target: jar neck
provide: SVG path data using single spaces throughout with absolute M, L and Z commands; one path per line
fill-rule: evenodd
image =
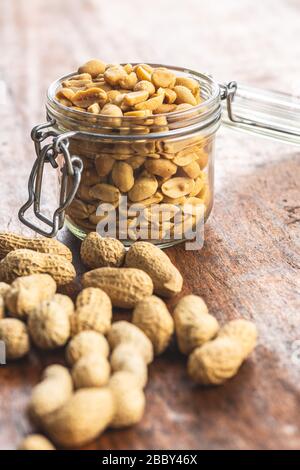
M 68 132 L 76 132 L 76 134 L 83 134 L 98 139 L 113 139 L 117 141 L 127 140 L 149 140 L 180 136 L 202 131 L 209 133 L 215 132 L 221 122 L 221 101 L 219 85 L 206 75 L 185 69 L 167 66 L 182 76 L 191 77 L 199 82 L 202 102 L 198 105 L 184 111 L 161 114 L 140 118 L 126 116 L 117 118 L 100 115 L 94 115 L 90 113 L 73 109 L 63 105 L 55 99 L 56 92 L 62 85 L 63 81 L 70 78 L 74 73 L 63 77 L 55 82 L 49 87 L 46 107 L 48 119 L 56 121 L 56 127 L 59 133 Z M 165 66 L 160 64 L 152 64 L 156 66 Z

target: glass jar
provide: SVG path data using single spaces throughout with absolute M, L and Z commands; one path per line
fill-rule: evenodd
M 166 114 L 158 114 L 147 117 L 111 117 L 91 114 L 64 106 L 54 98 L 63 81 L 75 74 L 70 74 L 54 82 L 49 88 L 46 108 L 48 123 L 33 128 L 32 137 L 35 143 L 37 158 L 29 180 L 29 201 L 20 209 L 19 216 L 23 223 L 45 236 L 55 236 L 65 221 L 69 230 L 82 240 L 89 231 L 96 231 L 104 236 L 114 236 L 128 245 L 137 240 L 149 240 L 163 248 L 202 235 L 203 223 L 208 219 L 213 203 L 215 138 L 222 119 L 227 125 L 300 144 L 300 103 L 298 98 L 277 93 L 263 92 L 253 89 L 239 86 L 234 82 L 221 86 L 207 75 L 185 69 L 168 66 L 176 75 L 196 79 L 200 86 L 201 103 L 191 108 Z M 40 198 L 44 164 L 49 163 L 58 169 L 60 189 L 60 204 L 51 221 L 41 213 Z M 37 218 L 51 227 L 50 231 L 42 229 L 25 218 L 25 213 L 32 204 Z

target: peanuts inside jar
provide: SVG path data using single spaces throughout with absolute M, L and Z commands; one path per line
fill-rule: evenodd
M 215 135 L 220 123 L 220 102 L 219 89 L 209 77 L 183 69 L 158 65 L 139 64 L 111 65 L 98 60 L 92 60 L 78 68 L 77 72 L 64 77 L 50 86 L 48 94 L 47 110 L 48 116 L 56 121 L 55 125 L 57 133 L 74 132 L 69 138 L 69 154 L 80 156 L 84 165 L 79 188 L 71 204 L 66 211 L 67 226 L 76 235 L 82 238 L 90 231 L 98 231 L 99 235 L 114 236 L 128 245 L 137 240 L 150 240 L 160 246 L 168 246 L 193 237 L 198 225 L 207 220 L 213 204 L 213 167 Z

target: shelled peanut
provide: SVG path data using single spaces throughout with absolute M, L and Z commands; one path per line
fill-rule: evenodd
M 117 224 L 119 238 L 135 240 L 140 239 L 160 239 L 185 238 L 182 232 L 190 230 L 207 214 L 211 207 L 211 192 L 209 186 L 209 160 L 213 150 L 213 137 L 201 134 L 177 138 L 158 138 L 145 141 L 143 135 L 166 132 L 172 128 L 185 127 L 200 112 L 197 107 L 202 101 L 199 82 L 195 78 L 178 75 L 173 71 L 164 67 L 153 67 L 147 64 L 109 65 L 95 59 L 79 67 L 77 74 L 62 82 L 62 86 L 57 90 L 56 99 L 65 107 L 66 115 L 75 110 L 74 117 L 103 127 L 103 133 L 124 134 L 124 141 L 113 143 L 71 139 L 70 151 L 83 158 L 84 166 L 80 187 L 75 199 L 67 211 L 70 221 L 86 232 L 95 230 L 96 225 L 105 219 L 109 221 L 109 214 L 96 213 L 100 203 L 109 203 L 116 210 L 118 223 L 125 209 L 131 213 L 126 215 L 127 225 Z M 126 134 L 141 135 L 141 139 L 130 141 L 126 140 Z M 177 209 L 183 210 L 185 204 L 191 206 L 181 217 Z M 121 208 L 122 196 L 126 196 L 127 200 Z M 134 205 L 139 204 L 139 211 Z

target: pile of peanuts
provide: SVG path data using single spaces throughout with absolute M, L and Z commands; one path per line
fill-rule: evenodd
M 147 226 L 153 224 L 157 226 L 156 235 L 158 239 L 174 238 L 185 229 L 192 228 L 197 221 L 197 206 L 202 206 L 205 214 L 211 209 L 211 197 L 208 179 L 208 161 L 212 152 L 213 138 L 194 135 L 178 139 L 137 140 L 132 142 L 126 142 L 126 135 L 123 142 L 100 142 L 83 139 L 71 139 L 70 151 L 82 158 L 84 165 L 81 183 L 75 199 L 67 212 L 69 220 L 86 232 L 94 231 L 98 223 L 108 216 L 95 214 L 100 203 L 110 203 L 116 210 L 120 203 L 121 196 L 126 196 L 128 216 L 126 233 L 118 233 L 119 237 L 135 240 L 140 239 L 137 212 L 133 205 L 139 204 L 139 213 Z M 201 103 L 199 83 L 193 78 L 176 76 L 173 71 L 163 67 L 154 68 L 147 64 L 131 65 L 108 65 L 99 60 L 91 60 L 79 68 L 77 74 L 62 82 L 62 86 L 57 92 L 56 97 L 57 101 L 70 109 L 85 112 L 87 121 L 91 115 L 98 115 L 106 119 L 105 132 L 124 134 L 160 132 L 168 130 L 168 116 L 175 112 L 189 110 Z M 196 209 L 183 214 L 182 218 L 175 217 L 179 210 L 186 204 Z M 163 213 L 168 212 L 168 216 L 156 215 L 158 206 Z M 146 239 L 151 239 L 150 233 L 146 232 Z M 124 121 L 127 116 L 131 118 L 129 123 Z

